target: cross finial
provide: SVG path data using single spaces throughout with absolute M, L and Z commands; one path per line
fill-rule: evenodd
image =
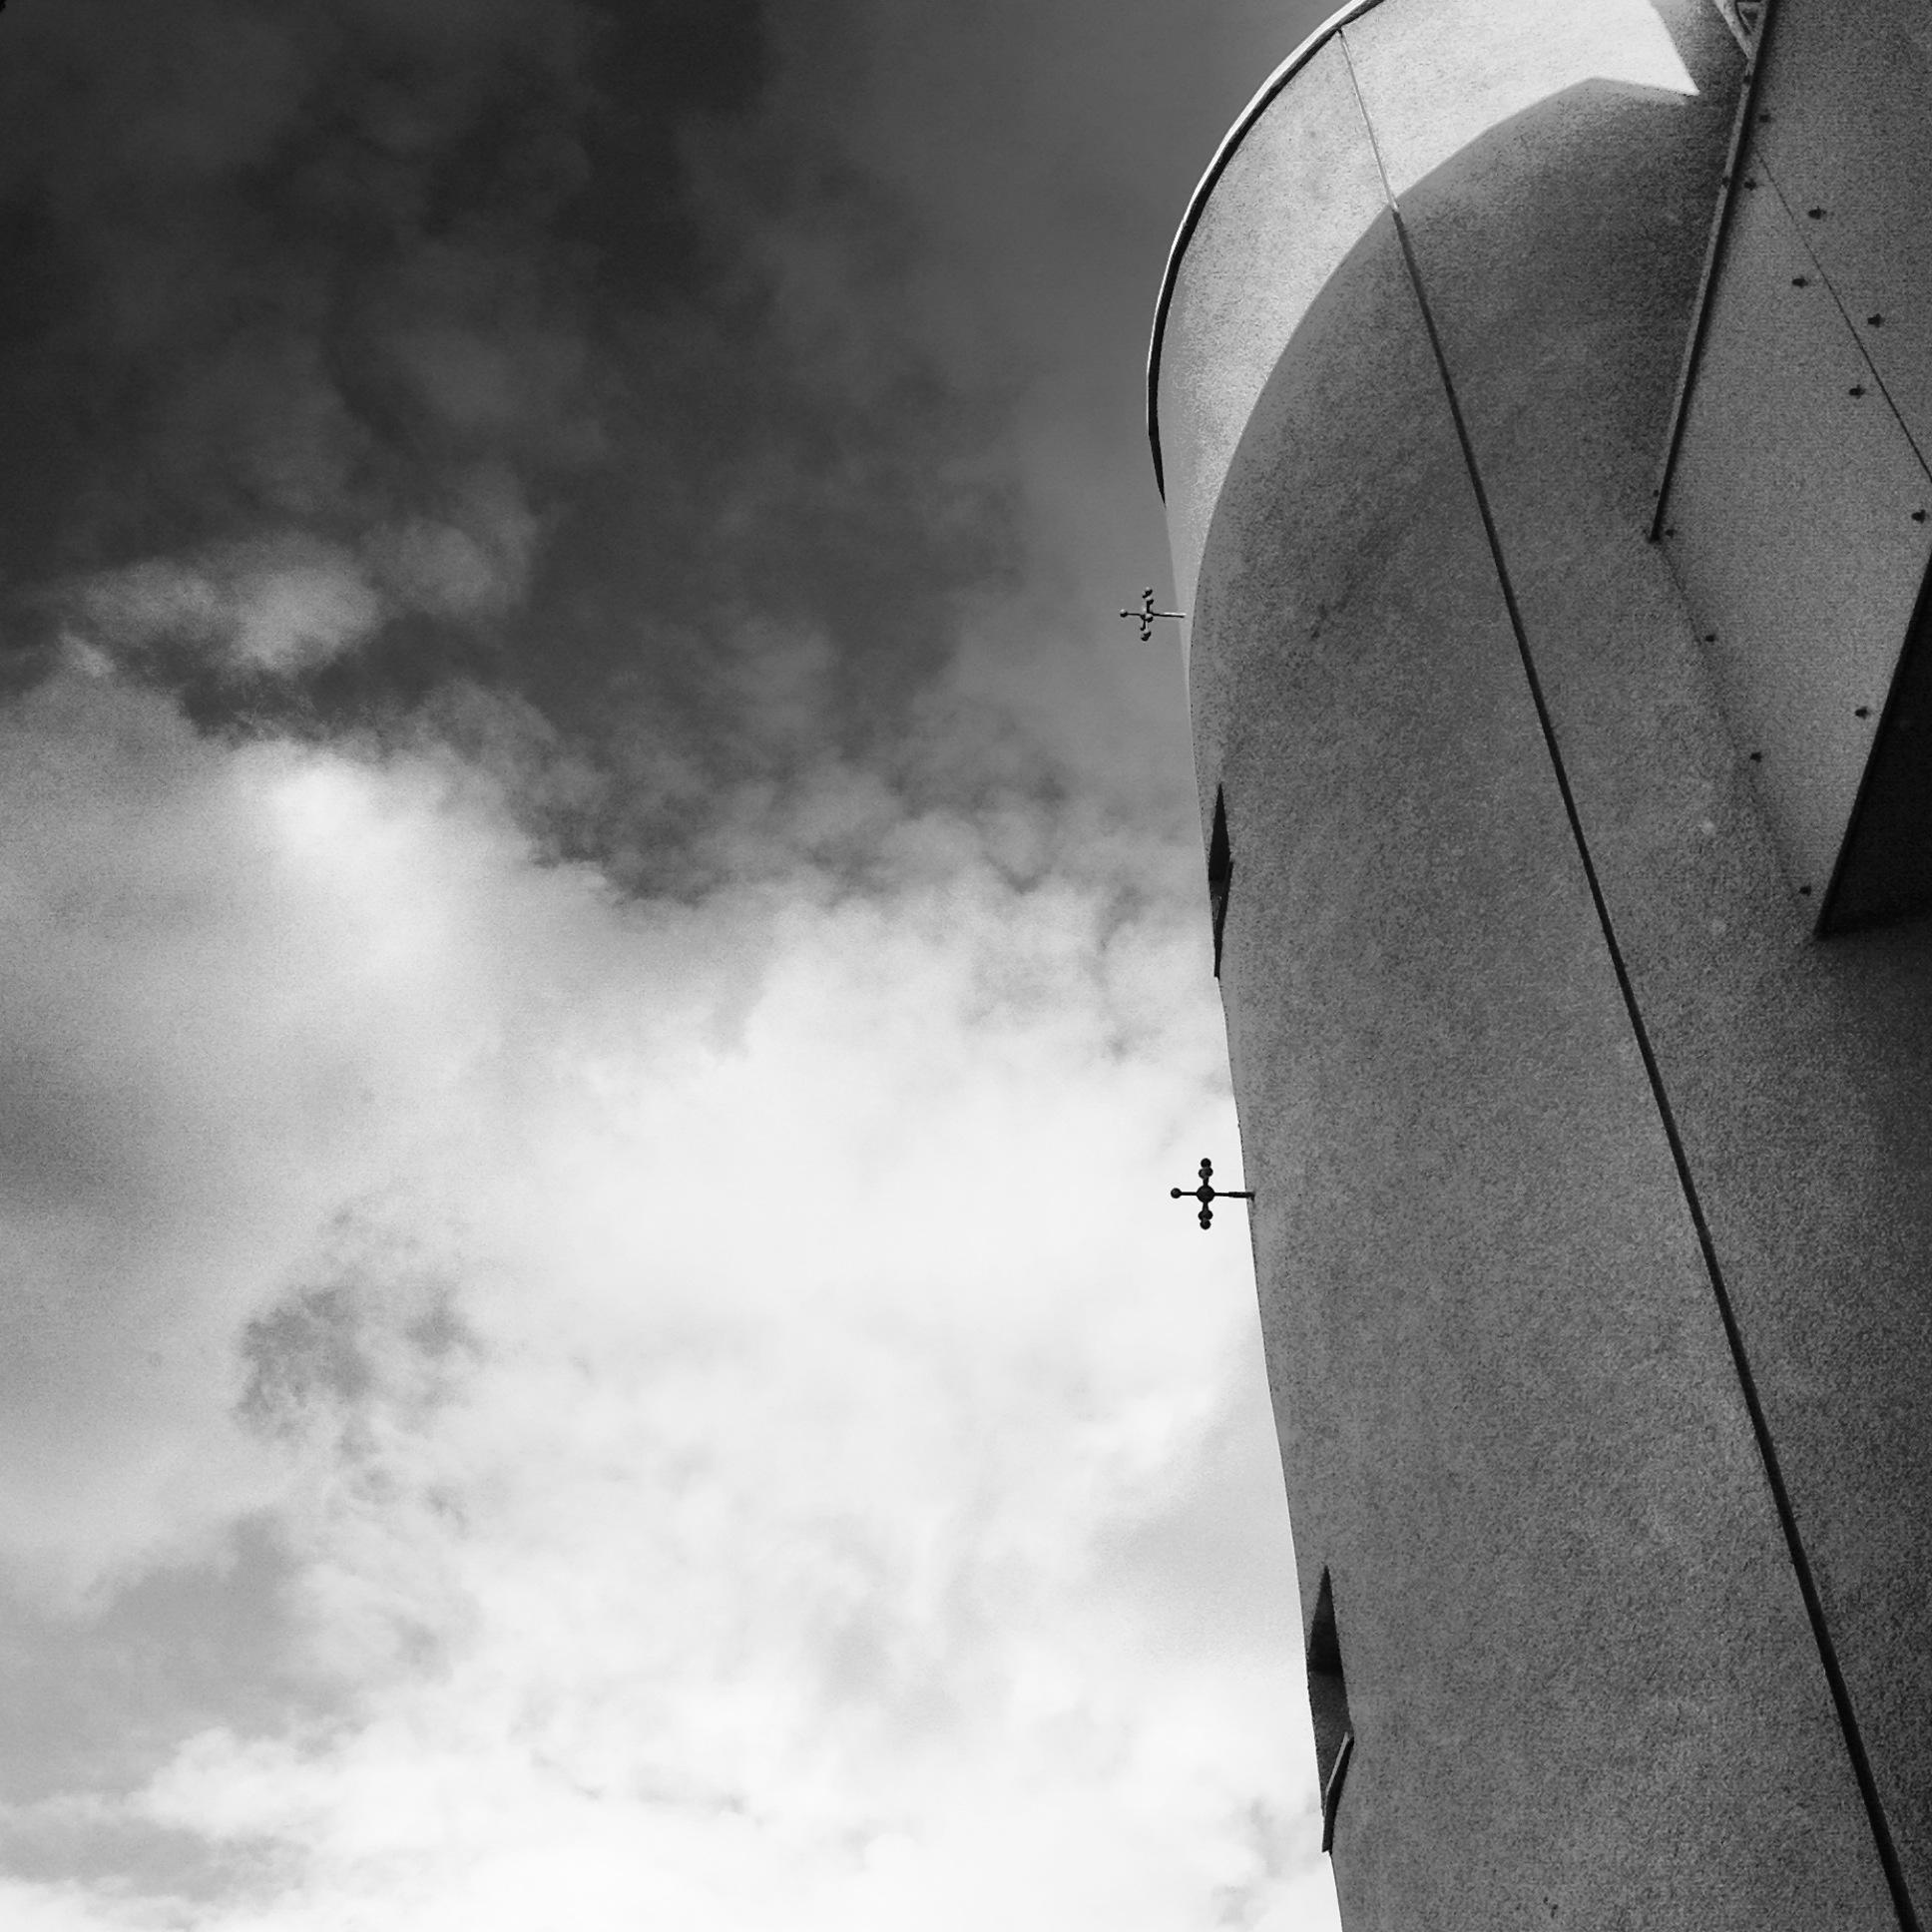
M 1162 611 L 1155 608 L 1155 591 L 1150 587 L 1144 591 L 1142 607 L 1123 609 L 1120 617 L 1139 621 L 1141 641 L 1146 642 L 1151 638 L 1153 622 L 1157 619 L 1185 621 L 1187 614 Z
M 1211 1203 L 1217 1199 L 1238 1199 L 1250 1201 L 1255 1198 L 1252 1192 L 1217 1190 L 1211 1184 L 1212 1167 L 1209 1159 L 1204 1158 L 1200 1166 L 1200 1186 L 1193 1190 L 1171 1189 L 1171 1199 L 1195 1198 L 1201 1205 L 1199 1220 L 1203 1230 L 1210 1226 L 1212 1217 Z

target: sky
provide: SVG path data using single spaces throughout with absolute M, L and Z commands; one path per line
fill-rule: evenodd
M 1334 1927 L 1313 1788 L 1290 1547 L 1239 1208 L 1205 1235 L 1168 1187 L 1237 1166 L 1177 644 L 1114 615 L 1168 569 L 1142 420 L 1144 348 L 1169 240 L 1221 132 L 1322 11 L 1299 0 L 12 0 L 0 22 L 0 1921 L 18 1930 L 902 1932 Z

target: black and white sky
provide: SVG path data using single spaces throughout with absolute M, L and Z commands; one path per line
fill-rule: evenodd
M 1324 0 L 11 0 L 0 20 L 0 1922 L 18 1930 L 939 1932 L 1311 1932 L 1335 1923 L 1314 1813 L 1290 1556 L 1238 1208 L 1206 1237 L 1168 1194 L 1207 1152 L 1236 1171 L 1179 659 L 1113 615 L 1168 569 L 1142 423 L 1144 346 L 1168 242 L 1219 136 Z

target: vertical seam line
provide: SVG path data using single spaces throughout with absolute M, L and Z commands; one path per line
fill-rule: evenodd
M 1360 117 L 1383 183 L 1386 204 L 1457 436 L 1539 725 L 1590 896 L 1692 1225 L 1760 1458 L 1896 1916 L 1904 1932 L 1922 1932 L 1830 1630 L 1695 1182 L 1593 859 L 1502 549 L 1498 531 L 1414 252 L 1361 92 L 1345 31 L 1338 34 Z

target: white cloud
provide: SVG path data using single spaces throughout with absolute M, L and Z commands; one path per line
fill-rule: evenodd
M 285 1555 L 286 1668 L 332 1690 L 320 1714 L 204 1728 L 141 1786 L 99 1796 L 120 1829 L 211 1846 L 217 1875 L 189 1907 L 101 1840 L 60 1885 L 17 1885 L 0 1902 L 26 1926 L 406 1927 L 1032 1928 L 1326 1925 L 1305 1784 L 1293 1604 L 1238 1221 L 1207 1239 L 1164 1190 L 1229 1137 L 1212 1010 L 1178 995 L 1202 970 L 1200 934 L 1156 914 L 1119 916 L 1126 855 L 1039 822 L 1050 882 L 1016 890 L 965 821 L 902 826 L 881 893 L 860 896 L 805 874 L 685 907 L 621 902 L 591 868 L 535 864 L 486 781 L 449 760 L 200 741 L 162 700 L 76 679 L 29 700 L 0 748 L 15 1062 L 37 1071 L 6 1137 L 21 1226 L 7 1360 L 12 1370 L 0 1540 L 22 1580 L 101 1594 L 138 1564 L 193 1559 L 238 1510 L 268 1510 Z

